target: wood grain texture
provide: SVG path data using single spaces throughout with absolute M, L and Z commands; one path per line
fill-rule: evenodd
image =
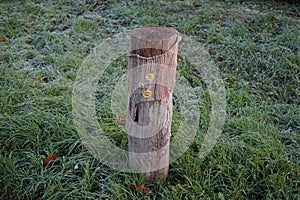
M 126 128 L 128 135 L 128 144 L 129 152 L 140 153 L 150 153 L 141 155 L 134 154 L 130 154 L 129 157 L 132 168 L 138 171 L 148 171 L 143 173 L 147 181 L 153 181 L 157 179 L 166 179 L 168 173 L 169 163 L 169 148 L 171 133 L 172 107 L 172 92 L 175 84 L 177 60 L 178 41 L 179 37 L 178 33 L 175 29 L 163 27 L 142 27 L 131 31 L 130 38 L 130 53 L 128 65 L 128 94 L 128 106 L 126 122 Z M 145 91 L 148 91 L 151 97 L 143 96 Z M 144 87 L 139 87 L 140 84 Z

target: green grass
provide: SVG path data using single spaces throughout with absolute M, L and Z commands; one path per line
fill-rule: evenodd
M 300 51 L 300 31 L 299 5 L 269 1 L 199 1 L 200 7 L 194 7 L 192 3 L 177 1 L 138 1 L 134 2 L 116 1 L 77 1 L 66 0 L 60 1 L 19 1 L 0 1 L 0 199 L 252 199 L 299 199 L 300 177 Z M 104 165 L 93 157 L 82 144 L 76 131 L 72 116 L 72 91 L 77 71 L 85 58 L 100 41 L 125 29 L 129 30 L 146 25 L 157 25 L 170 26 L 202 43 L 209 52 L 213 60 L 219 68 L 226 87 L 227 103 L 227 116 L 222 135 L 217 144 L 204 160 L 199 160 L 198 155 L 201 146 L 202 136 L 207 130 L 209 121 L 210 99 L 205 85 L 200 75 L 194 72 L 189 64 L 180 57 L 177 70 L 188 79 L 193 87 L 201 87 L 199 107 L 201 113 L 198 134 L 188 151 L 170 166 L 167 182 L 145 185 L 152 190 L 147 196 L 130 191 L 130 185 L 143 184 L 143 179 L 135 174 L 119 172 Z M 101 127 L 107 131 L 112 141 L 122 148 L 127 149 L 127 137 L 123 129 L 119 127 L 109 106 L 111 95 L 102 96 L 114 86 L 116 79 L 126 72 L 126 58 L 121 58 L 108 67 L 97 91 L 97 114 Z M 50 153 L 56 153 L 58 157 L 52 166 L 42 167 L 43 160 Z M 172 129 L 175 132 L 181 115 L 175 105 Z

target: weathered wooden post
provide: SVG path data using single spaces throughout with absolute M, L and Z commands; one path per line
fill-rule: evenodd
M 169 163 L 169 148 L 171 132 L 172 108 L 172 92 L 175 84 L 177 60 L 178 43 L 181 39 L 178 33 L 175 29 L 164 27 L 141 27 L 131 31 L 130 36 L 130 52 L 128 66 L 128 104 L 126 122 L 126 128 L 128 135 L 128 144 L 129 152 L 133 152 L 129 156 L 131 167 L 137 171 L 142 172 L 147 181 L 153 181 L 157 179 L 166 179 L 168 173 Z

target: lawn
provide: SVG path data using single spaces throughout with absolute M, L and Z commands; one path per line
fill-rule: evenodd
M 149 1 L 51 0 L 14 0 L 8 1 L 0 0 L 0 199 L 182 199 L 300 199 L 300 24 L 300 5 L 274 1 L 238 1 L 200 0 L 195 3 L 184 1 Z M 211 101 L 207 87 L 200 74 L 182 57 L 178 58 L 177 71 L 187 79 L 193 88 L 198 88 L 200 117 L 197 135 L 189 149 L 177 160 L 171 164 L 168 178 L 165 182 L 147 183 L 137 174 L 121 172 L 105 165 L 98 160 L 86 149 L 77 133 L 72 114 L 72 95 L 77 73 L 85 59 L 100 42 L 116 34 L 146 25 L 158 25 L 172 27 L 203 45 L 218 68 L 225 85 L 227 105 L 227 114 L 222 134 L 214 147 L 204 159 L 198 159 L 201 143 L 209 125 Z M 116 82 L 127 71 L 127 57 L 123 56 L 114 61 L 106 70 L 100 79 L 96 94 L 97 115 L 99 124 L 114 143 L 123 149 L 127 149 L 127 137 L 122 126 L 122 121 L 110 107 L 112 98 L 110 92 Z M 175 94 L 172 127 L 172 132 L 176 133 L 181 115 Z M 130 186 L 143 184 L 151 190 L 148 194 L 133 191 Z M 50 164 L 45 163 L 45 158 L 50 154 L 56 154 L 57 158 Z

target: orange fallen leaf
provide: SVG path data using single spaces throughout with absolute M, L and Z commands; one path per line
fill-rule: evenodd
M 137 186 L 131 185 L 130 187 L 131 191 L 136 192 L 140 192 L 144 194 L 145 195 L 146 195 L 150 192 L 150 188 L 144 186 L 144 184 L 140 184 L 142 185 L 135 185 Z
M 142 191 L 143 194 L 146 195 L 150 192 L 150 188 L 146 187 L 144 187 Z
M 43 164 L 44 167 L 49 166 L 52 164 L 53 164 L 53 162 L 57 157 L 57 155 L 55 154 L 50 154 L 44 159 Z

